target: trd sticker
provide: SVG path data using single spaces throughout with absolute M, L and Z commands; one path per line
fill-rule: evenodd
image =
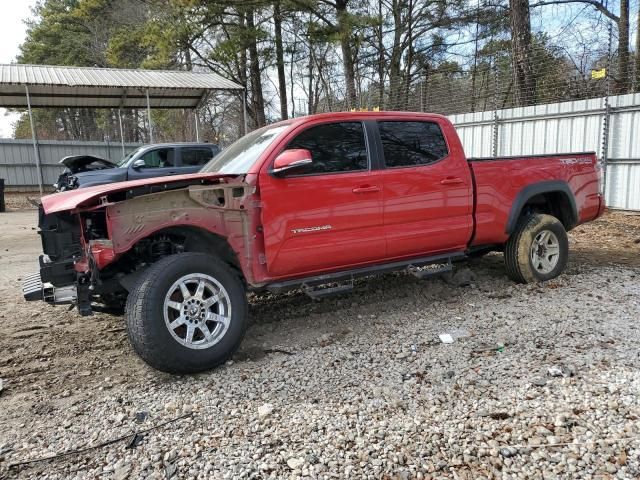
M 292 234 L 306 233 L 330 230 L 332 229 L 332 225 L 324 225 L 320 226 L 317 226 L 301 228 L 291 229 Z
M 583 157 L 581 158 L 565 158 L 560 160 L 561 163 L 566 165 L 581 164 L 586 164 L 590 165 L 591 163 L 591 158 L 587 157 Z

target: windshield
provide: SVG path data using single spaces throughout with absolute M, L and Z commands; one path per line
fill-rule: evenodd
M 214 172 L 228 174 L 246 174 L 259 157 L 269 146 L 280 133 L 289 127 L 289 125 L 281 125 L 276 127 L 266 127 L 250 133 L 241 138 L 225 149 L 202 168 L 199 172 Z
M 117 165 L 118 167 L 122 167 L 126 166 L 127 162 L 138 152 L 143 148 L 139 147 L 128 154 L 119 161 L 118 160 Z

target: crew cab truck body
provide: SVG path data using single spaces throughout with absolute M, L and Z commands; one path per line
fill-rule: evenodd
M 159 369 L 172 372 L 192 372 L 210 368 L 228 359 L 240 343 L 247 325 L 246 290 L 281 290 L 303 287 L 311 296 L 341 290 L 355 277 L 406 268 L 419 276 L 450 269 L 452 259 L 496 250 L 504 252 L 507 275 L 519 282 L 543 281 L 559 275 L 567 264 L 568 246 L 566 231 L 601 215 L 604 209 L 599 168 L 594 153 L 468 160 L 453 126 L 444 116 L 414 113 L 374 112 L 315 115 L 281 122 L 250 133 L 218 155 L 197 174 L 104 185 L 43 197 L 39 221 L 44 253 L 40 258 L 40 272 L 28 277 L 23 288 L 26 299 L 76 304 L 84 316 L 100 305 L 124 306 L 130 341 L 146 362 Z

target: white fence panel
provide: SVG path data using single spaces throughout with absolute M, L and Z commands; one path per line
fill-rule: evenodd
M 456 127 L 468 157 L 510 156 L 595 151 L 601 159 L 605 110 L 605 98 L 592 99 L 500 110 L 495 113 L 490 111 L 453 115 L 449 117 Z M 607 166 L 606 199 L 608 207 L 630 210 L 640 210 L 640 93 L 610 97 L 610 122 Z

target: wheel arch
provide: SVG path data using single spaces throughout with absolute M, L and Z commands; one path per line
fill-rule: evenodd
M 136 243 L 146 240 L 155 236 L 166 235 L 184 237 L 184 244 L 185 252 L 195 252 L 204 253 L 216 256 L 226 263 L 236 269 L 241 270 L 239 261 L 236 253 L 229 243 L 227 237 L 198 226 L 190 224 L 181 224 L 179 225 L 166 226 L 154 230 L 138 240 Z
M 167 236 L 171 238 L 179 237 L 184 240 L 180 243 L 184 248 L 182 252 L 202 253 L 214 256 L 227 265 L 234 271 L 246 286 L 247 280 L 242 269 L 237 255 L 225 237 L 198 226 L 186 224 L 187 225 L 174 225 L 167 227 L 162 227 L 149 232 L 144 236 L 137 239 L 126 255 L 117 260 L 111 267 L 119 270 L 118 262 L 127 262 L 131 260 L 131 254 L 136 251 L 136 246 L 155 237 Z M 126 291 L 131 291 L 136 283 L 143 274 L 158 261 L 154 261 L 145 266 L 118 278 L 118 282 Z
M 520 218 L 529 211 L 540 213 L 546 213 L 554 216 L 559 219 L 567 231 L 576 226 L 578 222 L 578 212 L 575 197 L 567 182 L 555 180 L 557 181 L 544 181 L 529 185 L 523 188 L 516 196 L 510 211 L 505 228 L 505 233 L 509 234 L 513 233 Z

